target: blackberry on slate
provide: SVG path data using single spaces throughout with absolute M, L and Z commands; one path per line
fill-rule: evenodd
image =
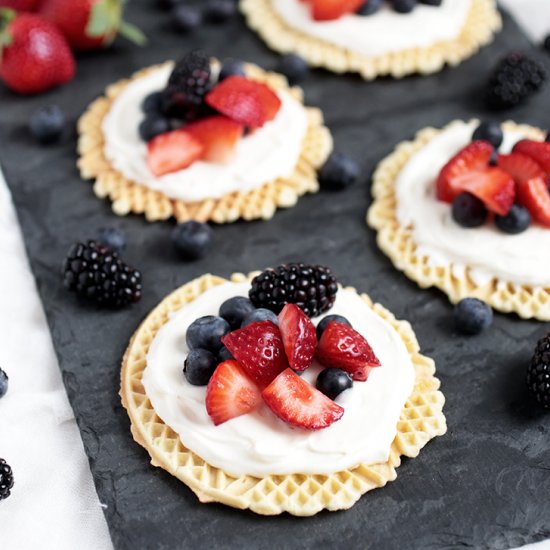
M 268 309 L 276 313 L 280 312 L 286 303 L 296 303 L 309 317 L 314 317 L 331 308 L 334 303 L 336 294 L 338 289 L 336 279 L 328 267 L 293 263 L 282 265 L 274 269 L 267 269 L 252 280 L 249 296 L 252 302 L 256 307 Z
M 85 243 L 76 243 L 72 246 L 64 263 L 63 270 L 63 284 L 68 290 L 76 292 L 80 296 L 104 305 L 115 307 L 121 307 L 140 300 L 142 293 L 142 281 L 140 272 L 124 263 L 114 251 L 94 241 L 89 241 Z
M 527 385 L 530 391 L 538 402 L 545 408 L 550 408 L 550 335 L 547 335 L 538 341 L 535 351 L 528 368 L 527 373 Z
M 14 483 L 13 473 L 11 468 L 4 459 L 0 458 L 0 500 L 6 499 L 10 496 Z

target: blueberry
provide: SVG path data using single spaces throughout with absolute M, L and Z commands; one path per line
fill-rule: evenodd
M 189 353 L 185 360 L 183 370 L 185 377 L 190 384 L 197 386 L 202 386 L 207 385 L 218 364 L 218 360 L 216 356 L 208 350 L 202 349 L 192 349 Z
M 337 190 L 342 190 L 352 185 L 357 179 L 359 175 L 359 166 L 351 157 L 343 153 L 336 152 L 331 154 L 326 162 L 319 171 L 319 179 L 321 186 L 328 189 Z
M 237 8 L 235 0 L 208 0 L 208 1 L 205 7 L 205 13 L 208 20 L 214 23 L 222 23 L 224 22 L 236 14 Z
M 8 381 L 9 379 L 7 374 L 0 368 L 0 398 L 1 398 L 7 393 L 8 387 Z
M 171 236 L 173 244 L 185 260 L 195 260 L 204 257 L 212 246 L 213 236 L 213 231 L 211 227 L 206 224 L 195 221 L 189 221 L 178 225 L 174 229 Z
M 172 25 L 175 30 L 180 33 L 185 34 L 189 33 L 200 26 L 202 22 L 202 12 L 198 7 L 183 4 L 181 5 L 176 5 L 171 12 Z
M 139 133 L 140 137 L 143 141 L 147 142 L 159 135 L 168 132 L 172 129 L 171 126 L 170 120 L 156 113 L 149 113 L 139 125 Z
M 106 228 L 100 228 L 98 232 L 97 238 L 97 242 L 101 244 L 110 248 L 119 254 L 121 254 L 125 250 L 127 242 L 126 236 L 124 232 L 120 229 L 112 227 L 108 227 Z
M 221 67 L 218 79 L 220 82 L 224 80 L 230 76 L 245 76 L 246 74 L 244 63 L 240 60 L 234 59 L 226 59 L 223 63 Z
M 141 108 L 144 113 L 161 113 L 161 104 L 162 92 L 158 91 L 150 94 L 144 99 L 141 105 Z
M 382 6 L 383 0 L 367 0 L 357 11 L 358 15 L 366 16 L 371 15 L 377 12 Z
M 352 379 L 348 373 L 338 368 L 326 368 L 318 375 L 316 383 L 316 388 L 328 397 L 333 400 L 344 391 L 351 388 L 353 385 Z
M 393 7 L 396 12 L 403 13 L 409 13 L 413 11 L 417 4 L 417 0 L 393 0 Z
M 322 334 L 330 322 L 334 321 L 352 327 L 351 323 L 344 317 L 340 315 L 336 315 L 328 315 L 321 320 L 317 326 L 316 330 L 317 332 L 317 337 L 319 341 L 322 335 Z
M 484 224 L 488 216 L 488 212 L 483 202 L 473 195 L 467 192 L 463 192 L 454 199 L 452 205 L 452 215 L 454 220 L 463 227 L 468 228 L 478 227 Z
M 440 6 L 442 2 L 442 0 L 420 0 L 421 3 L 432 6 Z
M 495 225 L 502 231 L 509 234 L 518 234 L 526 230 L 531 223 L 531 216 L 528 210 L 524 207 L 515 203 L 506 216 L 495 216 Z
M 294 84 L 299 82 L 307 76 L 309 72 L 309 67 L 306 61 L 301 56 L 291 53 L 281 57 L 278 67 L 279 72 L 286 76 L 290 84 Z
M 255 310 L 255 307 L 252 303 L 249 298 L 238 296 L 226 300 L 220 307 L 219 316 L 227 321 L 233 330 L 239 328 L 244 318 Z
M 64 113 L 58 105 L 50 105 L 42 107 L 33 112 L 30 121 L 30 131 L 34 138 L 41 144 L 49 144 L 59 140 L 63 132 L 66 122 L 66 118 Z
M 491 325 L 493 318 L 493 312 L 489 305 L 479 299 L 473 298 L 464 298 L 454 307 L 454 319 L 456 327 L 462 333 L 473 335 L 481 333 Z
M 496 150 L 500 147 L 503 141 L 503 132 L 501 128 L 500 124 L 494 121 L 485 121 L 481 122 L 474 132 L 472 136 L 472 140 L 481 140 L 489 142 Z
M 188 327 L 186 335 L 186 341 L 189 349 L 195 349 L 199 348 L 207 350 L 213 353 L 217 353 L 222 346 L 221 338 L 231 331 L 229 324 L 223 318 L 210 315 L 198 318 Z
M 267 321 L 265 320 L 271 321 L 276 324 L 278 324 L 277 315 L 270 310 L 263 308 L 258 308 L 253 311 L 244 318 L 242 322 L 241 327 L 242 328 L 256 322 Z
M 220 363 L 228 360 L 234 359 L 234 358 L 230 351 L 224 346 L 223 345 L 219 351 L 217 356 Z

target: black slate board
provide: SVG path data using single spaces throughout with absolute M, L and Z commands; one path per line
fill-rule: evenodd
M 119 42 L 111 52 L 80 56 L 77 81 L 46 96 L 22 99 L 0 89 L 0 159 L 18 211 L 30 258 L 63 372 L 63 377 L 79 426 L 116 549 L 224 548 L 507 548 L 550 537 L 550 443 L 548 439 L 548 418 L 529 403 L 524 388 L 525 367 L 536 341 L 548 327 L 536 322 L 521 322 L 514 316 L 497 315 L 492 329 L 481 337 L 463 338 L 453 332 L 450 306 L 441 292 L 420 290 L 394 269 L 376 247 L 374 234 L 365 227 L 364 216 L 370 200 L 368 181 L 375 164 L 400 141 L 427 125 L 441 126 L 453 119 L 485 114 L 480 99 L 480 83 L 498 56 L 512 48 L 533 49 L 509 17 L 495 43 L 461 66 L 432 77 L 367 83 L 354 76 L 340 77 L 318 70 L 304 83 L 308 102 L 322 107 L 339 147 L 361 160 L 362 181 L 350 191 L 339 194 L 322 193 L 302 199 L 295 208 L 279 212 L 271 222 L 240 223 L 215 228 L 216 248 L 207 259 L 187 265 L 178 260 L 169 243 L 170 222 L 147 225 L 141 217 L 114 218 L 107 203 L 94 198 L 90 185 L 80 181 L 75 165 L 75 134 L 66 137 L 62 144 L 44 149 L 32 143 L 25 126 L 32 109 L 50 101 L 61 104 L 73 122 L 107 84 L 147 65 L 176 57 L 192 46 L 204 46 L 212 55 L 241 57 L 272 68 L 277 59 L 238 19 L 222 27 L 206 27 L 191 38 L 182 38 L 167 30 L 168 17 L 152 9 L 153 1 L 134 1 L 128 16 L 150 34 L 150 46 L 142 50 Z M 163 471 L 149 466 L 147 453 L 131 439 L 127 417 L 118 400 L 119 364 L 128 340 L 145 314 L 173 288 L 207 271 L 224 276 L 293 260 L 331 264 L 344 284 L 354 285 L 413 323 L 424 352 L 435 358 L 447 401 L 448 435 L 429 444 L 416 460 L 405 460 L 394 483 L 365 497 L 349 511 L 299 519 L 286 515 L 269 519 L 218 505 L 200 505 L 190 490 Z M 98 226 L 119 225 L 131 236 L 126 259 L 143 270 L 146 290 L 142 302 L 132 309 L 109 313 L 81 305 L 61 288 L 58 268 L 72 240 L 92 236 Z M 548 91 L 512 114 L 517 121 L 549 126 Z

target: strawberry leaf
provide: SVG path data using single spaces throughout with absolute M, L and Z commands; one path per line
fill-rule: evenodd
M 131 42 L 139 46 L 144 46 L 148 41 L 147 37 L 138 27 L 123 20 L 120 25 L 119 31 L 122 36 Z

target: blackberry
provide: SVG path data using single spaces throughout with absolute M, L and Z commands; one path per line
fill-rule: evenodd
M 209 109 L 203 100 L 211 88 L 211 68 L 209 59 L 201 50 L 193 50 L 177 63 L 170 76 L 166 88 L 162 91 L 161 104 L 162 112 L 169 117 L 179 118 L 188 121 L 194 120 L 208 113 Z
M 308 265 L 300 263 L 282 265 L 274 269 L 269 269 L 264 271 L 252 280 L 249 296 L 255 307 L 268 309 L 278 314 L 287 303 L 293 303 L 297 305 L 310 317 L 314 317 L 331 308 L 334 303 L 338 288 L 336 279 L 328 267 Z
M 538 341 L 535 351 L 527 371 L 527 385 L 529 390 L 538 402 L 545 408 L 550 408 L 550 335 L 547 335 Z
M 4 500 L 10 496 L 14 483 L 12 468 L 8 465 L 4 459 L 0 458 L 0 500 Z
M 93 241 L 89 241 L 85 244 L 77 242 L 72 246 L 64 263 L 63 270 L 63 284 L 68 290 L 76 292 L 80 296 L 110 307 L 121 307 L 140 300 L 142 293 L 142 281 L 140 272 L 124 263 L 113 250 Z
M 519 52 L 512 52 L 498 62 L 491 75 L 485 93 L 485 101 L 490 108 L 497 109 L 503 109 L 516 106 L 533 94 L 541 89 L 546 79 L 546 71 L 540 63 Z

